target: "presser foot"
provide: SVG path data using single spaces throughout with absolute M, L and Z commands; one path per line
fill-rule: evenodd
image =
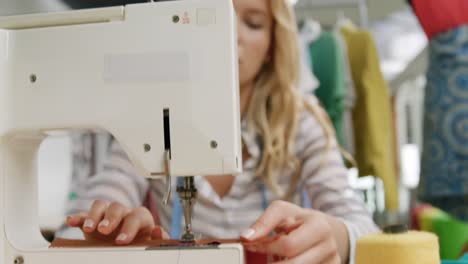
M 191 243 L 195 242 L 195 235 L 192 233 L 187 232 L 185 233 L 181 236 L 181 242 L 184 243 Z
M 197 197 L 197 190 L 194 184 L 194 179 L 193 175 L 188 177 L 184 177 L 183 185 L 177 187 L 177 192 L 178 192 L 183 209 L 185 222 L 184 233 L 181 237 L 182 242 L 186 243 L 190 243 L 195 241 L 195 236 L 192 231 L 192 222 L 191 224 L 193 206 Z

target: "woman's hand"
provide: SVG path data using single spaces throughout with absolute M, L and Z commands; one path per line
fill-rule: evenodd
M 115 241 L 117 245 L 125 245 L 135 241 L 143 241 L 151 239 L 168 239 L 169 237 L 165 231 L 160 227 L 155 225 L 153 218 L 149 210 L 144 207 L 132 208 L 128 208 L 118 203 L 109 204 L 103 201 L 96 200 L 93 204 L 89 212 L 79 214 L 67 217 L 67 224 L 71 227 L 77 227 L 81 228 L 85 236 L 86 240 Z
M 304 209 L 293 204 L 282 201 L 274 201 L 259 219 L 247 230 L 242 233 L 242 238 L 252 242 L 247 248 L 252 251 L 274 255 L 286 259 L 275 263 L 279 264 L 302 263 L 313 264 L 338 264 L 342 263 L 342 259 L 347 260 L 349 243 L 346 228 L 343 223 L 332 217 L 311 209 Z M 274 231 L 277 234 L 275 239 L 264 239 Z

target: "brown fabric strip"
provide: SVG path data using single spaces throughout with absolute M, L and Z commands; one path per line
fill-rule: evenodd
M 223 244 L 242 243 L 241 239 L 205 239 L 197 241 L 193 243 L 186 243 L 179 240 L 152 240 L 136 242 L 123 246 L 114 244 L 112 241 L 98 241 L 78 240 L 62 239 L 58 238 L 51 243 L 50 248 L 79 248 L 112 247 L 156 247 L 179 246 L 199 246 L 212 245 Z
M 278 239 L 285 234 L 281 233 L 276 235 L 268 237 L 263 238 L 253 242 L 240 239 L 204 239 L 198 240 L 192 243 L 187 243 L 180 240 L 157 240 L 137 241 L 132 243 L 128 245 L 117 245 L 112 241 L 86 240 L 76 240 L 57 238 L 51 243 L 50 248 L 73 248 L 116 247 L 156 247 L 179 246 L 204 246 L 224 244 L 241 244 L 244 246 L 248 246 L 257 244 L 261 244 L 270 243 Z

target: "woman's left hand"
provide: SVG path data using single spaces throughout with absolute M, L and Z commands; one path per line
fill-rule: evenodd
M 339 249 L 334 225 L 343 225 L 339 228 L 345 228 L 343 223 L 340 222 L 332 217 L 318 211 L 302 208 L 290 203 L 282 201 L 274 201 L 267 209 L 259 219 L 247 230 L 242 233 L 242 238 L 252 243 L 248 243 L 247 250 L 276 256 L 286 259 L 275 264 L 307 263 L 308 264 L 342 264 Z M 275 239 L 266 239 L 273 231 L 277 234 Z M 345 230 L 346 237 L 341 239 L 349 239 Z

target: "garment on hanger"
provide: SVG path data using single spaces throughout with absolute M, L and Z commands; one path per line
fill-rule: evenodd
M 374 41 L 370 33 L 365 31 L 347 26 L 341 28 L 343 36 L 347 44 L 350 63 L 357 96 L 353 117 L 354 122 L 356 151 L 355 155 L 359 170 L 360 175 L 371 175 L 382 178 L 384 184 L 386 208 L 390 210 L 397 210 L 399 206 L 397 178 L 394 165 L 394 157 L 393 152 L 394 144 L 392 132 L 391 113 L 391 101 L 389 89 L 383 78 L 380 68 L 378 56 Z
M 302 54 L 305 56 L 302 56 L 308 66 L 312 69 L 312 63 L 309 48 L 310 45 L 319 38 L 322 32 L 322 28 L 320 24 L 320 23 L 311 19 L 307 19 L 303 21 L 302 21 L 299 32 L 301 46 Z
M 427 75 L 427 81 L 424 110 L 424 126 L 423 149 L 421 168 L 421 182 L 419 186 L 419 198 L 436 206 L 458 218 L 468 221 L 468 207 L 466 206 L 468 199 L 468 133 L 467 125 L 468 121 L 468 25 L 468 0 L 448 0 L 444 1 L 424 0 L 413 0 L 414 11 L 430 40 L 429 50 L 430 60 Z
M 344 101 L 346 96 L 345 67 L 344 59 L 342 54 L 338 37 L 336 32 L 323 31 L 320 35 L 320 37 L 309 46 L 313 68 L 313 72 L 320 82 L 320 87 L 314 92 L 320 101 L 329 115 L 332 121 L 336 131 L 337 138 L 340 144 L 343 145 L 343 134 L 342 136 L 343 126 Z
M 298 85 L 299 89 L 302 93 L 307 94 L 314 93 L 319 86 L 319 82 L 314 74 L 313 75 L 309 47 L 310 43 L 316 40 L 320 34 L 321 30 L 320 24 L 312 20 L 305 20 L 300 28 L 299 35 L 300 56 L 301 60 L 300 71 L 300 77 Z
M 419 186 L 419 192 L 420 198 L 463 220 L 468 221 L 468 104 L 468 26 L 463 26 L 448 32 L 436 35 L 431 41 L 429 46 L 430 60 L 427 75 L 427 83 L 424 110 L 424 126 L 423 149 L 421 169 L 421 182 Z
M 349 62 L 348 52 L 346 44 L 341 32 L 337 31 L 337 36 L 341 54 L 343 58 L 344 72 L 345 89 L 344 108 L 342 129 L 343 141 L 343 145 L 344 149 L 354 156 L 355 152 L 354 133 L 354 128 L 353 119 L 352 115 L 356 101 L 356 93 L 353 79 L 352 78 L 351 68 Z
M 343 59 L 337 37 L 334 32 L 322 31 L 319 38 L 310 45 L 309 47 L 312 63 L 312 68 L 315 75 L 318 79 L 320 83 L 319 88 L 315 91 L 315 95 L 318 97 L 331 119 L 335 128 L 338 141 L 342 146 L 343 142 L 342 127 L 345 92 L 345 87 Z
M 301 93 L 305 94 L 309 94 L 314 93 L 314 91 L 318 88 L 319 84 L 319 82 L 309 67 L 303 59 L 300 63 L 300 71 L 298 84 L 298 88 Z

